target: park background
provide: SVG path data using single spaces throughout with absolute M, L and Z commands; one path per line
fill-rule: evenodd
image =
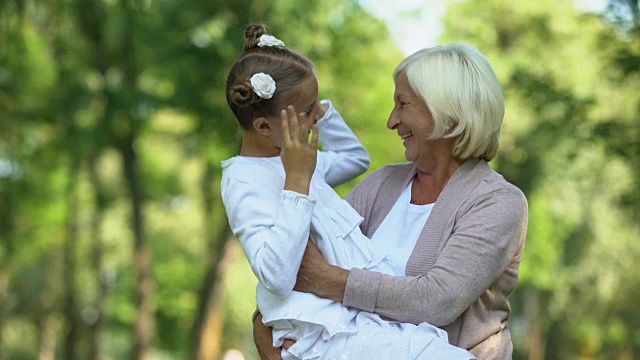
M 487 55 L 503 85 L 507 106 L 499 156 L 490 164 L 525 192 L 529 201 L 529 230 L 519 286 L 513 295 L 510 325 L 515 347 L 514 359 L 636 359 L 640 357 L 640 38 L 638 0 L 608 0 L 597 10 L 577 6 L 572 0 L 509 1 L 505 0 L 452 0 L 396 2 L 343 0 L 302 1 L 270 0 L 0 0 L 0 360 L 101 359 L 257 359 L 251 336 L 251 315 L 255 307 L 255 281 L 236 239 L 232 239 L 220 199 L 220 161 L 236 154 L 239 139 L 235 122 L 224 100 L 225 73 L 241 50 L 244 27 L 252 21 L 263 22 L 289 46 L 315 62 L 323 99 L 330 97 L 371 153 L 373 170 L 385 164 L 403 161 L 403 146 L 395 134 L 385 128 L 394 89 L 391 72 L 407 51 L 403 41 L 443 43 L 460 40 L 472 43 Z M 407 25 L 400 34 L 387 27 L 391 14 L 396 25 Z M 344 196 L 362 177 L 337 188 Z M 430 31 L 411 28 L 437 18 Z

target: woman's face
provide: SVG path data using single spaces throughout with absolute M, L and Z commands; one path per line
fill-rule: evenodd
M 418 162 L 427 156 L 431 153 L 430 148 L 434 147 L 434 141 L 429 139 L 434 127 L 434 122 L 431 113 L 422 98 L 416 95 L 411 88 L 405 71 L 401 71 L 395 79 L 394 107 L 388 119 L 387 126 L 390 130 L 395 130 L 402 140 L 405 147 L 405 157 L 407 161 Z

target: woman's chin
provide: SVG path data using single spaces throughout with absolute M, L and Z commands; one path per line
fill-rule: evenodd
M 405 159 L 410 162 L 414 162 L 416 158 L 413 154 L 410 153 L 405 151 Z

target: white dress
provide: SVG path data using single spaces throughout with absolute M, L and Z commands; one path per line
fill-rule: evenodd
M 293 291 L 302 257 L 309 237 L 315 242 L 328 262 L 346 269 L 357 267 L 394 275 L 392 268 L 384 260 L 384 254 L 373 247 L 373 243 L 361 233 L 359 225 L 363 218 L 331 188 L 354 178 L 367 170 L 370 159 L 365 149 L 329 101 L 324 101 L 329 108 L 318 124 L 323 151 L 319 152 L 316 170 L 313 175 L 308 196 L 284 190 L 285 173 L 280 157 L 259 158 L 239 156 L 223 161 L 222 196 L 232 231 L 240 241 L 252 269 L 259 281 L 257 288 L 257 303 L 265 324 L 273 328 L 274 346 L 279 347 L 285 338 L 297 340 L 295 344 L 282 352 L 283 359 L 472 359 L 473 354 L 448 344 L 446 332 L 427 323 L 416 325 L 382 320 L 378 315 L 347 308 L 340 303 L 310 294 Z

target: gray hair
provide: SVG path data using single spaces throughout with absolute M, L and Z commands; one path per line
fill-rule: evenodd
M 398 65 L 394 72 L 394 79 L 400 72 L 405 71 L 412 90 L 425 101 L 435 122 L 431 138 L 457 138 L 454 145 L 453 154 L 457 159 L 482 158 L 488 161 L 495 157 L 499 146 L 499 135 L 505 111 L 504 97 L 501 86 L 486 57 L 475 47 L 466 43 L 455 43 L 420 50 L 409 56 Z

